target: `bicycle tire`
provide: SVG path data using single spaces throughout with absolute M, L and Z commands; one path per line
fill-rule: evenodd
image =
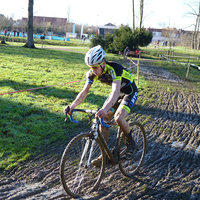
M 73 138 L 69 143 L 65 149 L 62 156 L 60 166 L 60 174 L 61 182 L 66 193 L 75 198 L 91 195 L 91 193 L 97 189 L 103 177 L 105 166 L 106 158 L 104 150 L 101 143 L 97 138 L 93 151 L 91 158 L 91 161 L 101 155 L 103 157 L 100 169 L 95 167 L 91 163 L 88 167 L 87 164 L 88 158 L 91 146 L 92 139 L 91 138 L 91 134 L 87 133 L 81 133 Z M 84 158 L 82 164 L 80 162 L 85 144 L 89 139 L 89 147 L 85 157 Z
M 123 159 L 122 162 L 119 163 L 119 168 L 123 175 L 130 177 L 137 173 L 143 162 L 146 152 L 146 146 L 147 144 L 146 135 L 143 125 L 138 122 L 133 122 L 129 124 L 129 125 L 132 131 L 132 137 L 134 140 L 136 144 L 136 151 L 132 159 L 130 160 Z M 119 141 L 119 152 L 121 152 L 117 155 L 120 157 L 125 156 L 126 150 L 126 138 L 123 133 L 122 135 L 121 133 L 121 137 Z

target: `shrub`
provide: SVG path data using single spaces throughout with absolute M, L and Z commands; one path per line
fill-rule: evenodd
M 138 29 L 140 28 L 136 28 L 136 29 L 133 34 L 135 38 L 136 44 L 135 48 L 136 47 L 139 46 L 144 47 L 142 46 L 146 46 L 150 43 L 151 43 L 153 37 L 152 32 L 150 32 L 146 30 L 144 29 L 146 28 L 141 28 L 141 30 Z
M 103 49 L 107 52 L 112 53 L 117 53 L 120 51 L 124 51 L 124 50 L 128 45 L 130 49 L 131 50 L 137 50 L 135 49 L 139 46 L 144 46 L 148 45 L 151 41 L 153 36 L 152 37 L 152 33 L 144 29 L 143 27 L 140 31 L 138 27 L 133 33 L 132 30 L 129 26 L 124 26 L 126 27 L 121 26 L 120 29 L 116 29 L 113 34 L 110 33 L 106 34 L 105 39 L 100 35 L 98 35 L 95 37 L 91 39 L 91 47 L 93 47 L 97 45 L 101 45 Z
M 136 38 L 134 36 L 130 27 L 126 26 L 125 27 L 121 26 L 120 29 L 116 29 L 114 32 L 115 36 L 113 44 L 114 50 L 118 52 L 118 51 L 122 51 L 127 47 L 125 46 L 129 46 L 130 50 L 134 50 L 136 46 L 135 43 L 136 45 Z
M 105 40 L 101 35 L 97 35 L 91 39 L 91 41 L 90 48 L 95 47 L 93 46 L 101 45 L 102 48 L 105 49 Z

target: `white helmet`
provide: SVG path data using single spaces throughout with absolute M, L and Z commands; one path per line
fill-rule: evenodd
M 96 46 L 92 48 L 86 53 L 85 60 L 86 65 L 90 66 L 93 65 L 97 65 L 103 62 L 104 58 L 106 57 L 106 53 L 105 52 L 99 44 L 98 46 Z

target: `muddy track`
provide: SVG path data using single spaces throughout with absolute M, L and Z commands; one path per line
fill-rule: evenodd
M 200 200 L 200 93 L 183 89 L 187 84 L 175 76 L 163 70 L 159 71 L 156 67 L 151 66 L 145 69 L 145 64 L 140 70 L 146 78 L 155 80 L 158 79 L 154 84 L 158 86 L 147 90 L 145 95 L 140 95 L 141 102 L 148 102 L 141 105 L 136 105 L 140 108 L 128 116 L 129 120 L 137 120 L 141 122 L 148 118 L 145 124 L 145 128 L 148 140 L 147 151 L 143 165 L 139 173 L 132 178 L 127 178 L 122 175 L 117 166 L 111 167 L 107 167 L 105 176 L 98 190 L 91 199 L 99 199 L 106 200 L 121 199 L 125 200 L 132 199 L 167 199 L 171 200 L 175 199 L 196 200 Z M 62 152 L 65 145 L 49 149 L 48 153 L 38 156 L 28 162 L 20 164 L 20 167 L 15 168 L 10 171 L 0 175 L 0 199 L 7 199 L 11 200 L 24 199 L 71 199 L 65 193 L 60 183 L 59 174 L 59 165 Z M 166 85 L 173 85 L 174 90 L 169 90 L 159 86 L 159 80 L 166 81 Z

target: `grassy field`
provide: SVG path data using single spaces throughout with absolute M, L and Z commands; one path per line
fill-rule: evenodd
M 85 84 L 85 74 L 89 69 L 84 63 L 84 54 L 38 48 L 34 49 L 29 49 L 19 46 L 8 45 L 0 47 L 0 94 L 42 87 L 51 86 L 47 88 L 36 90 L 19 92 L 17 93 L 0 95 L 0 169 L 8 169 L 27 159 L 31 156 L 36 155 L 52 145 L 66 144 L 68 139 L 79 132 L 87 129 L 88 116 L 83 114 L 75 117 L 81 122 L 78 124 L 71 123 L 65 124 L 64 119 L 63 109 L 72 102 Z M 85 101 L 77 107 L 92 109 L 100 108 L 107 97 L 111 88 L 103 84 L 94 84 Z M 151 84 L 142 77 L 140 79 L 139 91 L 147 91 Z M 118 60 L 118 56 L 108 53 L 107 60 Z M 166 64 L 166 68 L 171 68 L 171 64 Z M 83 48 L 74 48 L 79 51 L 83 51 Z M 199 84 L 199 81 L 195 81 L 195 84 Z M 84 48 L 84 53 L 88 50 Z M 182 71 L 178 67 L 177 71 Z M 137 101 L 142 105 L 143 102 Z M 73 83 L 73 81 L 79 81 Z
M 53 40 L 46 39 L 44 40 L 38 39 L 34 39 L 34 43 L 35 45 L 40 44 L 48 45 L 59 46 L 71 46 L 75 47 L 73 46 L 84 47 L 88 47 L 90 43 L 86 42 L 83 44 L 82 40 L 78 39 L 76 39 L 70 38 L 70 41 Z M 23 37 L 11 37 L 0 35 L 0 41 L 5 41 L 7 43 L 12 43 L 14 45 L 17 43 L 23 43 L 23 45 L 27 42 L 27 38 Z

